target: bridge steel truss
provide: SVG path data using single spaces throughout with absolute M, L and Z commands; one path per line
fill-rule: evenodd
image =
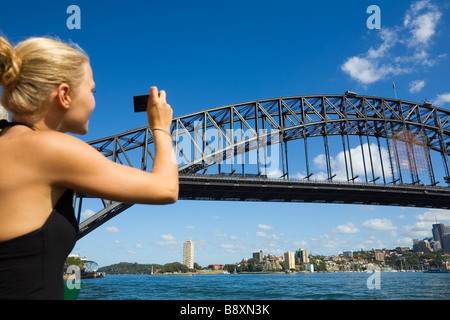
M 369 204 L 450 208 L 450 111 L 438 108 L 428 103 L 417 103 L 378 97 L 360 96 L 348 92 L 343 95 L 322 95 L 298 96 L 259 100 L 208 109 L 173 119 L 171 130 L 178 162 L 180 178 L 180 199 L 259 201 L 283 201 Z M 143 127 L 90 142 L 93 147 L 113 161 L 150 171 L 154 154 L 153 137 L 148 127 Z M 102 206 L 96 214 L 84 221 L 80 221 L 83 204 L 89 196 L 78 193 L 74 200 L 80 226 L 80 238 L 133 205 L 101 199 Z

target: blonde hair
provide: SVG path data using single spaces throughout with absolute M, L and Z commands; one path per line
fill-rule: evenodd
M 27 39 L 14 47 L 4 38 L 0 36 L 0 85 L 4 87 L 1 101 L 4 107 L 18 118 L 26 118 L 30 121 L 35 122 L 43 112 L 50 101 L 51 92 L 62 83 L 67 83 L 72 93 L 76 92 L 84 77 L 84 63 L 90 61 L 87 55 L 78 45 L 69 45 L 58 40 L 42 37 L 35 37 Z

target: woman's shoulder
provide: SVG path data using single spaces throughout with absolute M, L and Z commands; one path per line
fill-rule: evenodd
M 48 130 L 41 131 L 35 131 L 31 133 L 26 139 L 28 143 L 35 146 L 35 147 L 42 148 L 47 151 L 51 151 L 55 149 L 66 149 L 84 147 L 90 147 L 87 143 L 76 137 L 69 134 L 63 133 L 58 131 Z
M 66 160 L 71 157 L 81 156 L 85 153 L 94 151 L 95 149 L 85 142 L 80 139 L 69 134 L 63 133 L 56 131 L 36 131 L 31 133 L 26 137 L 24 137 L 24 147 L 33 155 L 38 159 L 48 162 L 54 162 Z

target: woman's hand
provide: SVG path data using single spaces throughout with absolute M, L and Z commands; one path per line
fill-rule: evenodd
M 166 93 L 164 90 L 158 91 L 157 87 L 153 86 L 150 89 L 150 93 L 147 108 L 147 113 L 148 121 L 150 128 L 158 128 L 163 129 L 169 131 L 172 120 L 173 111 L 171 107 L 166 100 Z

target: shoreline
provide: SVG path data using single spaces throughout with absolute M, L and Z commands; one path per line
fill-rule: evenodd
M 156 273 L 152 274 L 142 273 L 141 274 L 135 273 L 111 274 L 107 274 L 104 276 L 113 275 L 149 275 L 153 276 L 176 275 L 184 276 L 207 275 L 233 275 L 233 273 L 225 273 L 222 271 L 212 271 L 210 272 L 199 272 L 177 273 Z M 372 273 L 375 271 L 316 271 L 312 272 L 308 271 L 301 271 L 289 272 L 280 271 L 276 272 L 242 272 L 236 273 L 236 275 L 243 274 L 241 275 L 250 274 L 310 274 L 331 273 Z M 423 271 L 403 270 L 405 271 L 391 270 L 386 271 L 384 270 L 377 270 L 378 272 L 387 273 L 423 273 Z

